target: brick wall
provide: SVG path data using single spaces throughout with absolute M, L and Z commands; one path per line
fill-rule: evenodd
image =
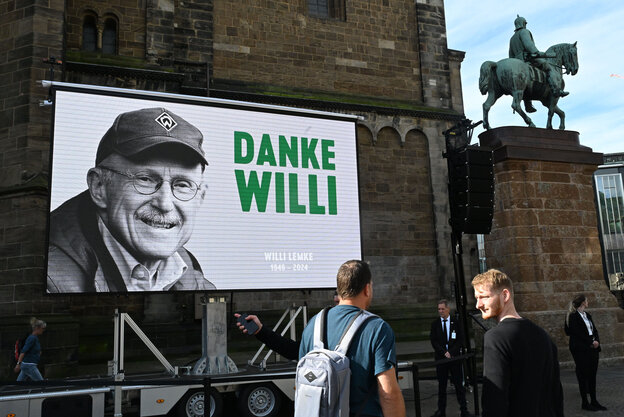
M 592 153 L 591 149 L 579 145 L 577 132 L 506 127 L 491 130 L 480 134 L 481 144 L 489 137 L 500 137 L 501 147 L 494 145 L 495 165 L 495 204 L 492 231 L 486 238 L 485 245 L 488 267 L 500 269 L 507 273 L 514 283 L 515 303 L 520 314 L 533 320 L 546 329 L 558 345 L 562 361 L 572 360 L 567 347 L 568 340 L 563 331 L 563 325 L 569 304 L 576 294 L 583 293 L 588 297 L 591 312 L 601 336 L 602 358 L 612 359 L 624 357 L 624 315 L 604 281 L 593 184 L 593 174 L 602 158 L 601 154 Z
M 376 292 L 382 299 L 399 301 L 404 293 L 406 301 L 416 294 L 438 296 L 438 283 L 430 278 L 436 275 L 436 265 L 433 211 L 427 139 L 422 132 L 411 132 L 402 147 L 399 136 L 393 128 L 386 127 L 380 131 L 374 144 L 363 132 L 358 134 L 358 153 L 360 186 L 363 256 L 371 261 L 375 275 Z
M 108 15 L 113 15 L 117 18 L 119 26 L 118 49 L 120 55 L 139 58 L 145 58 L 146 50 L 146 14 L 145 1 L 127 0 L 121 0 L 114 2 L 83 0 L 66 0 L 66 41 L 68 50 L 80 50 L 82 46 L 83 20 L 86 13 L 94 14 L 97 18 L 96 22 L 99 31 L 103 31 L 104 17 Z
M 414 5 L 417 15 L 417 26 L 420 73 L 422 77 L 423 88 L 421 101 L 428 106 L 447 108 L 451 106 L 451 92 L 449 82 L 450 71 L 446 37 L 446 29 L 444 13 L 444 0 L 415 0 Z
M 346 2 L 346 21 L 316 18 L 308 15 L 305 0 L 258 1 L 225 0 L 215 2 L 214 33 L 214 78 L 345 93 L 417 101 L 422 99 L 414 1 L 355 0 Z

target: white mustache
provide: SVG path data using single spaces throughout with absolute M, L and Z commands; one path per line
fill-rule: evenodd
M 135 218 L 153 227 L 160 228 L 164 228 L 169 229 L 178 226 L 182 224 L 182 219 L 177 215 L 173 213 L 169 214 L 163 213 L 153 209 L 149 208 L 145 208 L 140 210 L 135 214 Z

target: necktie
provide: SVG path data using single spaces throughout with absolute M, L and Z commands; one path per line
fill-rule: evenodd
M 448 347 L 448 336 L 446 323 L 447 319 L 443 319 L 443 327 L 444 339 L 446 347 Z

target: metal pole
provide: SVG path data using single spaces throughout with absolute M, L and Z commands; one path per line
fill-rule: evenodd
M 119 370 L 119 374 L 122 374 L 126 371 L 124 370 L 125 364 L 125 329 L 124 314 L 126 313 L 121 313 L 119 317 Z
M 203 409 L 204 413 L 203 413 L 205 417 L 212 417 L 211 414 L 211 397 L 210 393 L 211 389 L 211 381 L 210 377 L 204 377 L 203 380 L 204 407 Z
M 123 380 L 123 374 L 121 373 L 120 362 L 120 358 L 122 357 L 123 345 L 122 337 L 123 335 L 123 321 L 119 312 L 118 309 L 115 309 L 114 334 L 114 380 L 116 381 Z M 122 387 L 119 385 L 114 385 L 114 417 L 122 417 L 122 409 L 121 405 Z
M 295 330 L 296 325 L 293 323 L 290 327 L 290 337 L 292 340 L 296 340 L 296 328 Z M 291 324 L 293 322 L 293 318 L 296 317 L 295 309 L 297 307 L 293 304 L 289 310 L 290 314 L 290 320 Z M 300 311 L 297 311 L 297 315 L 298 313 Z
M 467 297 L 463 263 L 462 232 L 453 229 L 451 241 L 453 249 L 453 260 L 455 276 L 455 293 L 457 305 L 457 311 L 460 317 L 460 321 L 463 331 L 464 345 L 467 353 L 471 353 L 472 351 L 468 329 L 467 302 Z M 474 355 L 468 362 L 468 370 L 469 382 L 473 387 L 475 410 L 475 414 L 479 415 L 478 388 L 476 378 L 476 365 Z
M 415 417 L 421 417 L 422 415 L 420 404 L 419 376 L 419 369 L 417 364 L 413 363 L 412 366 L 413 389 L 414 399 L 414 403 Z
M 202 307 L 202 358 L 205 358 L 207 362 L 206 368 L 208 368 L 208 359 L 209 355 L 208 348 L 208 332 L 207 328 L 208 322 L 208 307 L 209 297 L 208 293 L 204 293 L 205 302 Z

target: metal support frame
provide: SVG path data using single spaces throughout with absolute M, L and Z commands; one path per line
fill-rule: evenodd
M 279 327 L 286 317 L 288 315 L 290 315 L 290 319 L 280 334 L 282 337 L 289 329 L 291 339 L 296 340 L 296 335 L 295 320 L 302 311 L 303 313 L 303 329 L 307 324 L 307 306 L 301 306 L 296 309 L 294 305 L 284 311 L 284 312 L 273 329 L 273 331 L 277 332 Z M 248 361 L 248 364 L 253 366 L 256 360 L 267 345 L 262 344 L 252 359 Z M 262 360 L 259 365 L 262 369 L 266 368 L 266 362 L 267 360 L 273 352 L 270 348 Z
M 202 355 L 198 361 L 194 364 L 190 372 L 194 375 L 217 375 L 238 372 L 238 369 L 235 364 L 227 354 L 227 322 L 226 301 L 225 297 L 219 296 L 210 296 L 207 292 L 201 297 L 202 313 Z
M 115 381 L 124 381 L 125 377 L 124 364 L 125 338 L 125 323 L 129 326 L 146 346 L 162 364 L 170 375 L 177 376 L 177 368 L 172 366 L 153 343 L 149 339 L 147 335 L 143 332 L 127 313 L 121 313 L 115 308 L 114 323 L 114 336 L 113 367 L 113 376 Z M 114 417 L 122 417 L 121 403 L 122 389 L 122 385 L 116 385 L 113 387 L 114 397 Z

